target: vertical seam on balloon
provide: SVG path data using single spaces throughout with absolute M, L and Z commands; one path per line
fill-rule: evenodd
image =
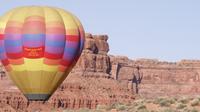
M 44 8 L 43 6 L 45 20 L 45 44 L 44 47 L 45 45 L 44 51 L 44 55 L 46 50 L 46 45 L 47 35 L 46 34 L 47 34 L 46 30 L 47 28 L 46 23 L 47 25 L 46 20 L 47 17 L 46 16 L 46 11 L 47 9 L 45 8 L 49 8 L 45 6 Z M 43 62 L 42 66 L 43 64 L 42 74 L 42 78 L 44 78 L 45 74 L 45 67 L 44 69 L 45 62 L 44 64 L 45 55 L 43 58 Z M 44 84 L 47 82 L 43 83 L 43 89 L 48 85 Z M 49 92 L 48 90 L 46 91 Z M 49 94 L 51 93 L 47 93 Z
M 60 17 L 61 18 L 63 23 L 64 29 L 66 29 L 65 27 L 65 22 L 64 22 L 62 14 L 60 14 L 60 12 L 56 9 L 54 9 Z M 60 63 L 56 66 L 59 67 L 56 69 L 58 69 L 56 73 L 56 75 L 55 73 L 52 81 L 54 82 L 54 79 L 58 74 L 59 71 L 60 73 L 59 68 Z M 52 89 L 56 88 L 52 86 L 58 86 L 56 84 L 52 85 L 54 84 L 52 82 L 51 88 L 52 88 L 51 92 L 55 91 Z M 62 55 L 64 55 L 64 50 L 66 49 L 63 49 Z M 64 39 L 65 42 L 63 43 L 66 44 L 66 37 L 65 40 Z M 65 30 L 64 37 L 66 34 L 66 30 Z M 60 62 L 62 61 L 60 58 Z M 64 46 L 65 46 L 66 45 L 64 45 Z
M 18 81 L 19 80 L 15 80 L 14 82 L 18 82 L 17 87 L 18 85 L 18 87 L 22 92 L 23 88 L 22 90 L 23 83 Z M 15 12 L 20 10 L 21 9 L 23 8 L 19 8 L 19 9 L 13 12 L 15 13 Z M 13 13 L 12 13 L 10 17 L 13 16 Z M 15 75 L 14 73 L 13 75 Z
M 8 20 L 4 23 L 6 23 L 4 27 L 3 35 L 4 39 L 2 40 L 3 42 L 4 53 L 8 62 L 8 65 L 6 66 L 10 66 L 11 70 L 12 69 L 11 65 L 9 61 L 5 47 L 5 32 L 6 34 L 5 30 L 8 24 L 8 22 L 10 18 L 13 14 L 13 12 L 11 12 L 11 13 L 7 19 Z
M 28 82 L 27 80 L 29 86 L 26 86 L 30 88 L 27 88 L 29 90 L 28 93 L 25 94 L 28 94 L 33 92 L 32 88 L 31 90 L 32 86 L 29 73 L 27 69 L 27 66 L 24 66 L 25 67 L 25 71 L 27 78 Z M 24 14 L 24 19 L 23 26 L 24 28 L 25 21 L 27 17 L 27 15 L 31 7 L 27 7 L 27 10 L 25 16 Z M 22 45 L 22 49 L 24 45 L 23 44 L 23 32 L 22 33 L 22 38 L 21 36 Z M 25 65 L 25 58 L 23 55 L 24 65 Z M 23 28 L 22 30 L 23 31 Z M 24 50 L 23 51 L 24 53 Z
M 71 68 L 73 68 L 76 64 L 78 60 L 76 59 L 81 56 L 79 56 L 79 55 L 81 48 L 81 43 L 80 45 L 81 41 L 80 29 L 78 23 L 74 15 L 72 15 L 72 18 L 77 27 L 78 34 L 79 36 L 78 35 L 79 38 L 78 47 L 73 60 L 71 63 L 70 69 Z
M 80 41 L 79 41 L 79 49 L 78 52 L 76 53 L 76 59 L 77 59 L 75 63 L 77 62 L 79 57 L 79 58 L 82 52 L 84 46 L 84 34 L 83 35 L 81 35 L 81 30 L 80 30 L 80 26 L 83 26 L 80 23 L 78 23 L 78 19 L 75 16 L 72 17 L 75 19 L 75 23 L 77 24 L 78 27 L 79 38 L 80 38 Z M 84 30 L 83 33 L 84 33 Z M 82 41 L 83 41 L 83 44 Z M 80 26 L 79 25 L 80 24 Z M 82 37 L 83 36 L 83 37 Z M 83 39 L 83 40 L 82 40 Z
M 79 25 L 78 26 L 80 37 L 80 47 L 79 54 L 80 56 L 84 47 L 85 33 L 84 29 L 82 25 L 76 16 L 73 16 L 73 18 L 77 21 L 75 22 Z M 83 30 L 81 33 L 81 28 Z M 82 35 L 82 33 L 83 33 L 83 34 Z
M 73 14 L 72 14 L 68 12 L 67 11 L 68 15 L 69 15 L 71 16 L 71 20 L 76 24 L 76 29 L 78 32 L 79 34 L 79 28 L 78 24 L 75 19 Z M 74 63 L 74 60 L 76 58 L 77 54 L 78 51 L 79 53 L 80 48 L 79 50 L 80 46 L 79 43 L 81 39 L 79 35 L 78 38 L 79 38 L 78 41 L 79 39 L 78 46 L 78 47 L 73 59 L 73 61 L 71 63 Z M 73 66 L 73 64 L 70 65 L 72 66 L 68 66 L 71 67 Z M 67 35 L 66 34 L 66 36 L 67 36 Z
M 4 44 L 5 54 L 7 58 L 9 64 L 7 65 L 10 65 L 11 68 L 12 68 L 10 62 L 9 61 L 9 57 L 8 59 L 7 53 L 5 47 L 5 36 L 4 38 Z M 4 37 L 6 33 L 6 27 L 7 29 L 8 22 L 13 15 L 13 11 L 12 13 L 8 19 L 7 23 L 6 24 L 4 32 Z M 18 86 L 19 86 L 19 85 L 16 80 L 11 80 Z M 11 75 L 12 70 L 11 69 L 10 74 L 9 72 L 11 78 L 13 79 L 12 73 Z M 17 87 L 20 89 L 21 91 L 21 88 Z M 15 10 L 14 12 L 16 12 Z
M 22 25 L 21 34 L 21 39 L 20 37 L 21 42 L 22 54 L 23 52 L 23 42 L 22 37 L 23 35 L 22 30 L 23 32 L 23 27 Z M 23 20 L 24 18 L 23 23 L 24 26 L 25 18 L 26 14 L 25 13 Z M 23 65 L 25 64 L 24 57 L 25 56 L 22 57 L 24 62 Z M 28 91 L 25 89 L 28 89 L 24 87 L 26 92 Z
M 64 73 L 63 73 L 65 75 L 61 76 L 62 78 L 58 82 L 60 86 L 60 84 L 62 84 L 63 81 L 64 81 L 67 76 L 66 76 L 66 73 L 68 75 L 72 69 L 73 66 L 72 64 L 70 66 L 68 66 L 68 68 L 64 71 Z M 71 16 L 71 19 L 76 24 L 76 26 L 78 26 L 73 17 L 73 15 L 71 13 L 64 11 L 69 15 Z M 63 55 L 62 59 L 64 59 L 64 54 Z M 66 45 L 65 45 L 64 51 L 65 51 Z M 66 41 L 65 42 L 68 40 L 65 37 Z M 76 30 L 78 30 L 78 27 L 77 28 Z M 59 12 L 58 9 L 56 9 Z M 61 66 L 63 65 L 60 64 Z M 63 21 L 65 23 L 65 21 Z M 65 35 L 67 37 L 67 35 Z M 66 33 L 67 34 L 67 32 Z M 62 9 L 61 9 L 62 10 Z M 66 24 L 65 25 L 66 25 Z M 65 30 L 66 31 L 66 30 Z M 79 39 L 80 40 L 80 39 Z M 64 53 L 64 52 L 63 53 Z M 69 70 L 70 69 L 70 70 Z
M 44 43 L 44 47 L 43 58 L 43 62 L 44 64 L 44 58 L 45 60 L 44 55 L 45 50 L 46 36 L 46 17 L 45 10 L 42 6 L 41 8 L 43 13 L 44 18 L 44 22 L 45 26 L 44 25 L 45 29 L 45 33 L 44 31 L 45 35 L 44 34 L 45 38 L 44 41 L 45 39 Z M 41 71 L 42 73 L 40 77 L 40 93 L 41 93 L 43 88 L 42 87 L 42 81 L 44 74 L 44 65 L 43 63 L 42 66 L 42 70 Z
M 4 26 L 2 34 L 3 34 L 3 40 L 2 38 L 3 44 L 3 46 L 2 46 L 4 50 L 4 53 L 8 62 L 7 68 L 8 66 L 9 68 L 9 65 L 11 70 L 9 72 L 13 71 L 12 70 L 12 68 L 8 59 L 8 58 L 5 48 L 5 35 L 6 31 L 5 33 L 6 26 L 8 25 L 8 22 L 10 18 L 13 14 L 13 11 L 9 16 L 6 21 L 3 22 L 5 22 L 5 26 Z M 11 79 L 13 78 L 11 77 L 10 77 Z M 14 81 L 13 81 L 14 83 L 16 82 Z M 1 62 L 2 64 L 2 59 Z M 4 68 L 6 69 L 5 66 Z M 8 72 L 8 71 L 7 70 L 7 72 Z
M 66 38 L 66 33 L 67 35 L 65 24 L 66 26 L 65 20 L 64 22 L 63 16 L 58 9 L 54 9 L 57 10 L 57 11 L 62 17 L 65 29 L 65 43 L 63 52 L 62 59 L 61 58 L 60 62 L 58 66 L 62 66 L 61 63 L 62 60 L 64 56 L 66 43 L 67 39 Z M 62 80 L 65 75 L 67 70 L 61 75 L 60 80 L 59 78 L 57 82 L 59 86 L 61 83 L 62 85 Z M 61 72 L 60 70 L 59 72 Z

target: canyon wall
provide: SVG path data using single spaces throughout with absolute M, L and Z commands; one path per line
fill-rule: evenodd
M 133 93 L 137 93 L 140 97 L 145 98 L 154 98 L 160 96 L 174 96 L 172 97 L 187 96 L 194 97 L 200 95 L 200 75 L 199 77 L 200 69 L 200 61 L 198 60 L 183 60 L 179 62 L 174 63 L 166 62 L 162 62 L 157 60 L 147 59 L 129 60 L 128 58 L 124 57 L 113 57 L 115 56 L 111 57 L 111 64 L 114 69 L 112 69 L 112 77 L 118 80 L 124 81 L 128 81 L 128 86 L 129 88 L 133 88 Z M 137 83 L 134 78 L 136 75 L 136 79 L 140 79 L 140 83 Z M 135 91 L 138 89 L 138 92 Z M 136 84 L 138 85 L 136 88 Z
M 69 75 L 66 79 L 49 100 L 48 102 L 28 102 L 25 98 L 16 87 L 10 80 L 2 66 L 0 76 L 0 110 L 3 111 L 11 111 L 9 112 L 17 111 L 21 112 L 34 110 L 41 111 L 49 111 L 54 109 L 61 110 L 68 108 L 72 109 L 85 108 L 96 108 L 97 105 L 106 105 L 118 102 L 128 103 L 134 101 L 135 98 L 152 98 L 160 96 L 194 96 L 199 95 L 200 89 L 199 83 L 200 83 L 199 75 L 200 69 L 200 60 L 183 60 L 179 62 L 173 63 L 167 62 L 163 62 L 156 60 L 148 59 L 144 59 L 132 60 L 126 57 L 122 56 L 118 56 L 108 55 L 109 47 L 108 42 L 107 44 L 108 36 L 106 35 L 96 35 L 86 34 L 86 40 L 83 52 L 78 62 Z
M 91 109 L 96 108 L 97 105 L 106 105 L 118 102 L 128 103 L 134 100 L 135 98 L 134 94 L 127 88 L 125 84 L 111 78 L 110 79 L 111 64 L 109 55 L 107 54 L 109 50 L 109 46 L 107 42 L 109 36 L 105 35 L 96 35 L 86 34 L 86 40 L 83 52 L 79 60 L 76 65 L 66 79 L 49 100 L 48 102 L 28 102 L 24 96 L 20 92 L 14 84 L 10 81 L 8 76 L 2 67 L 2 70 L 0 82 L 0 110 L 5 111 L 16 111 L 16 110 L 20 112 L 25 111 L 37 110 L 38 111 L 46 111 L 44 112 L 50 111 L 54 109 L 62 110 L 68 108 L 72 109 L 85 108 L 89 108 Z

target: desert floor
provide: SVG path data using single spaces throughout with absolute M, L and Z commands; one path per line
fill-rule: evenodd
M 149 99 L 139 99 L 130 104 L 126 104 L 116 103 L 109 106 L 101 105 L 100 105 L 94 110 L 85 109 L 73 110 L 65 110 L 62 112 L 200 112 L 200 97 L 192 98 L 185 98 L 187 97 L 178 98 L 160 97 L 161 98 Z M 54 111 L 56 112 L 56 110 Z

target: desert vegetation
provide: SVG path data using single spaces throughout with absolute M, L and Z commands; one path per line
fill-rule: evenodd
M 136 100 L 130 104 L 116 103 L 113 104 L 108 106 L 104 105 L 98 105 L 96 109 L 94 110 L 87 109 L 71 110 L 66 110 L 62 112 L 200 112 L 200 97 L 192 98 L 183 97 L 179 98 L 161 97 L 160 98 L 150 99 L 140 99 Z

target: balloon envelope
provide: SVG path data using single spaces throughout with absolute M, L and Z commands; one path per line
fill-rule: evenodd
M 0 59 L 2 63 L 6 69 L 10 77 L 14 82 L 17 86 L 29 100 L 47 100 L 53 93 L 66 77 L 75 64 L 79 57 L 82 51 L 84 42 L 84 31 L 82 26 L 78 19 L 72 14 L 61 9 L 49 7 L 31 6 L 26 7 L 22 7 L 14 9 L 10 11 L 0 18 Z

